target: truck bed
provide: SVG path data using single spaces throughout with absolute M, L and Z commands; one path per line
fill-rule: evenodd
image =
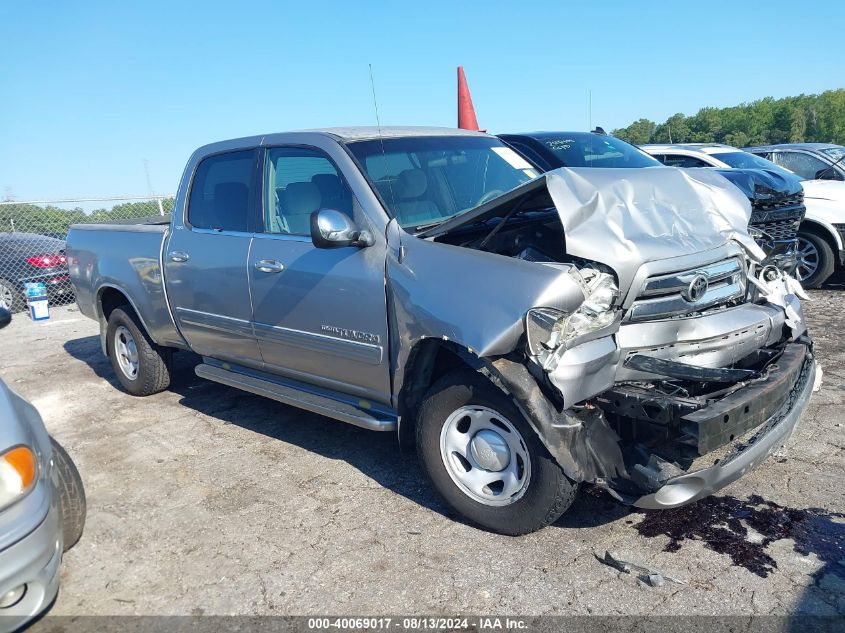
M 159 344 L 181 346 L 185 345 L 172 320 L 166 299 L 161 271 L 161 249 L 169 227 L 164 221 L 169 216 L 156 216 L 152 218 L 136 220 L 132 223 L 80 224 L 71 226 L 67 239 L 66 249 L 71 280 L 74 286 L 80 311 L 91 318 L 102 319 L 100 303 L 105 293 L 122 293 L 138 315 L 153 340 Z

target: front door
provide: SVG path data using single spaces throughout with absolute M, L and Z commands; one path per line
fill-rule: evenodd
M 165 281 L 175 320 L 182 334 L 193 350 L 202 355 L 260 368 L 262 361 L 251 323 L 252 315 L 247 268 L 252 237 L 250 213 L 258 204 L 258 196 L 254 196 L 258 150 L 244 150 L 213 155 L 206 158 L 197 166 L 185 206 L 187 210 L 184 226 L 177 225 L 170 236 L 164 255 Z
M 351 395 L 384 403 L 390 403 L 389 364 L 384 270 L 386 247 L 382 234 L 375 234 L 375 245 L 366 248 L 348 247 L 318 250 L 310 240 L 310 214 L 320 208 L 331 208 L 348 214 L 361 227 L 368 226 L 366 216 L 336 166 L 326 154 L 316 148 L 277 147 L 266 149 L 264 163 L 263 230 L 255 234 L 250 257 L 249 273 L 256 338 L 267 370 Z

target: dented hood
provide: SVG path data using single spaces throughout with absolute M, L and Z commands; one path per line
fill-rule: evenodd
M 504 216 L 518 204 L 519 212 L 555 208 L 564 227 L 567 254 L 600 262 L 611 267 L 619 277 L 620 287 L 627 288 L 642 263 L 715 249 L 732 240 L 741 244 L 754 258 L 762 260 L 765 255 L 747 231 L 751 210 L 750 202 L 740 190 L 715 171 L 656 167 L 647 169 L 561 168 L 548 172 L 484 205 L 458 216 L 419 235 L 423 237 L 445 234 L 462 226 Z

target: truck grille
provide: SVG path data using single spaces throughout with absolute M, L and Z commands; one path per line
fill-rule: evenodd
M 648 277 L 629 311 L 629 320 L 636 321 L 684 316 L 707 309 L 722 306 L 744 298 L 746 290 L 746 277 L 742 262 L 737 258 L 731 258 L 704 266 L 673 273 Z
M 798 226 L 800 225 L 800 220 L 783 220 L 761 223 L 754 226 L 764 234 L 763 237 L 775 241 L 786 241 L 796 239 Z
M 797 239 L 797 230 L 805 215 L 804 196 L 802 191 L 794 194 L 766 199 L 752 199 L 752 215 L 750 221 L 750 226 L 764 232 L 757 242 L 791 241 Z

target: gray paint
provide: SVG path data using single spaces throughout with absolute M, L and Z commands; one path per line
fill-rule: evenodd
M 58 590 L 62 543 L 56 475 L 52 465 L 52 450 L 48 434 L 41 418 L 36 409 L 0 381 L 0 454 L 18 445 L 26 445 L 35 452 L 38 466 L 37 480 L 33 488 L 22 498 L 0 511 L 0 596 L 23 583 L 28 583 L 27 592 L 21 602 L 2 611 L 3 626 L 12 631 L 51 604 Z
M 566 253 L 610 266 L 619 282 L 619 307 L 627 311 L 656 276 L 687 275 L 735 257 L 744 263 L 739 275 L 758 275 L 757 264 L 765 256 L 746 231 L 751 208 L 745 196 L 718 174 L 670 169 L 557 169 L 424 234 L 410 235 L 392 220 L 340 141 L 379 137 L 376 128 L 351 128 L 257 136 L 212 144 L 195 151 L 185 168 L 168 233 L 148 227 L 73 228 L 68 239 L 72 277 L 84 315 L 103 316 L 95 298 L 105 284 L 120 287 L 130 297 L 154 340 L 168 346 L 174 339 L 209 357 L 267 372 L 252 376 L 249 389 L 295 404 L 297 390 L 278 376 L 319 387 L 321 400 L 307 406 L 329 408 L 331 400 L 356 402 L 363 411 L 373 404 L 398 410 L 411 354 L 423 340 L 445 343 L 513 395 L 548 448 L 572 479 L 597 482 L 624 472 L 617 438 L 600 413 L 556 412 L 524 365 L 500 357 L 520 348 L 527 309 L 546 306 L 571 314 L 586 297 L 576 265 L 530 262 L 431 240 L 468 222 L 494 218 L 523 199 L 546 205 L 551 198 L 566 234 Z M 309 146 L 326 152 L 344 175 L 354 195 L 354 223 L 373 233 L 374 243 L 366 248 L 316 249 L 306 237 L 191 230 L 184 220 L 187 192 L 200 159 L 215 152 L 283 144 Z M 719 367 L 761 346 L 779 341 L 783 323 L 789 324 L 795 337 L 803 331 L 803 317 L 788 280 L 752 292 L 755 302 L 685 318 L 637 321 L 620 316 L 607 328 L 558 351 L 545 367 L 568 407 L 599 394 L 619 381 L 648 378 L 623 364 L 631 353 L 650 353 L 662 359 Z M 383 127 L 382 136 L 453 135 L 454 130 Z M 372 428 L 393 428 L 393 422 L 362 422 L 359 411 L 334 414 Z M 202 370 L 210 377 L 234 384 L 225 364 Z M 257 260 L 277 260 L 285 268 L 276 274 L 254 269 Z M 173 250 L 191 254 L 188 261 L 172 261 Z M 165 260 L 163 284 L 155 263 Z M 704 303 L 688 307 L 688 314 L 707 307 Z

